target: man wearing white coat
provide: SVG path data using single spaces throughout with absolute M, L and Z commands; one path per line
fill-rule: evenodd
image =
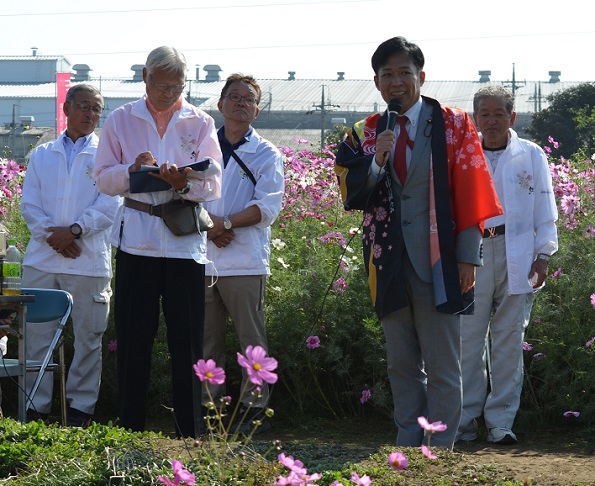
M 471 316 L 462 316 L 461 326 L 462 346 L 463 409 L 456 440 L 475 440 L 477 436 L 477 418 L 483 415 L 488 432 L 487 442 L 505 445 L 517 443 L 517 436 L 511 431 L 519 407 L 523 381 L 523 343 L 525 330 L 528 325 L 535 291 L 543 286 L 547 275 L 549 258 L 558 248 L 556 224 L 557 212 L 547 158 L 542 149 L 532 142 L 520 138 L 512 128 L 516 116 L 513 95 L 505 88 L 493 86 L 481 89 L 474 95 L 474 120 L 481 133 L 483 148 L 504 213 L 485 222 L 483 245 L 483 267 L 477 268 L 475 298 L 475 313 Z M 490 391 L 488 395 L 488 377 L 486 362 L 489 370 Z
M 103 99 L 96 87 L 85 84 L 79 84 L 69 88 L 63 110 L 67 118 L 67 128 L 56 140 L 37 147 L 31 154 L 25 177 L 20 208 L 31 234 L 23 264 L 23 287 L 61 289 L 70 292 L 73 297 L 72 315 L 74 340 L 74 353 L 66 384 L 66 393 L 69 404 L 67 424 L 73 426 L 87 426 L 94 412 L 100 386 L 102 366 L 101 340 L 107 325 L 111 299 L 112 256 L 109 240 L 112 224 L 121 200 L 100 193 L 92 176 L 98 140 L 94 132 L 103 109 Z M 32 324 L 27 327 L 27 359 L 44 360 L 58 322 L 46 325 Z M 52 404 L 53 378 L 51 374 L 46 374 L 27 412 L 27 420 L 47 419 Z M 34 382 L 34 377 L 27 380 L 29 391 Z
M 234 321 L 243 354 L 248 346 L 260 346 L 267 350 L 264 310 L 264 299 L 267 276 L 271 273 L 269 268 L 271 225 L 280 213 L 284 189 L 283 163 L 281 154 L 275 146 L 260 136 L 250 124 L 258 115 L 261 90 L 254 77 L 235 73 L 229 76 L 222 91 L 218 106 L 224 118 L 224 126 L 219 129 L 218 136 L 223 155 L 224 166 L 221 199 L 205 204 L 214 222 L 214 228 L 208 231 L 207 256 L 214 263 L 207 266 L 204 347 L 204 359 L 214 359 L 219 366 L 224 366 L 224 342 L 228 316 Z M 255 384 L 248 381 L 244 373 L 242 388 L 244 394 L 240 399 L 248 411 L 243 421 L 235 431 L 249 434 L 254 420 L 261 420 L 261 425 L 256 431 L 262 431 L 271 425 L 264 419 L 264 409 L 269 397 L 268 385 L 264 383 L 257 394 Z M 211 398 L 216 401 L 224 395 L 224 386 L 210 385 Z M 211 399 L 204 390 L 203 406 Z

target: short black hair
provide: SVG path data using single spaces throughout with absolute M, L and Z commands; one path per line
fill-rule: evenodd
M 425 59 L 423 53 L 417 44 L 408 41 L 403 36 L 398 36 L 385 41 L 378 46 L 372 57 L 371 62 L 375 75 L 378 75 L 379 70 L 388 60 L 391 56 L 398 53 L 402 53 L 406 54 L 417 68 L 419 72 L 423 70 Z

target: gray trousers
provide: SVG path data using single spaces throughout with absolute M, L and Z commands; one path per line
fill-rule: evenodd
M 452 449 L 460 419 L 462 399 L 460 360 L 460 317 L 437 312 L 435 308 L 432 284 L 425 283 L 417 275 L 406 255 L 403 264 L 403 277 L 407 283 L 409 306 L 385 316 L 382 320 L 386 343 L 388 374 L 391 386 L 394 404 L 394 419 L 398 429 L 397 446 L 417 447 L 428 442 L 417 420 L 421 415 L 431 422 L 441 421 L 448 426 L 447 430 L 433 435 L 430 445 Z
M 74 342 L 74 353 L 66 382 L 66 393 L 69 406 L 86 413 L 93 414 L 98 396 L 101 379 L 102 363 L 102 337 L 107 327 L 111 295 L 110 278 L 48 273 L 27 266 L 23 268 L 22 287 L 60 289 L 70 292 L 73 298 L 72 319 Z M 46 323 L 32 323 L 27 325 L 27 338 L 26 359 L 43 360 L 58 326 L 58 321 Z M 53 386 L 53 374 L 47 373 L 42 380 L 32 403 L 35 410 L 41 413 L 49 413 L 51 409 Z M 38 373 L 30 373 L 27 379 L 27 393 L 29 393 Z
M 462 365 L 463 387 L 463 409 L 460 431 L 465 432 L 473 429 L 473 420 L 483 414 L 487 428 L 495 427 L 511 429 L 520 404 L 523 381 L 523 352 L 522 345 L 526 328 L 529 322 L 534 294 L 509 295 L 505 241 L 505 235 L 483 239 L 483 252 L 484 266 L 478 268 L 476 273 L 475 312 L 473 316 L 462 316 Z M 488 396 L 488 368 L 490 391 Z
M 264 310 L 264 299 L 267 276 L 263 275 L 219 277 L 213 286 L 211 277 L 207 277 L 205 283 L 205 318 L 203 356 L 204 360 L 213 359 L 218 367 L 225 367 L 225 340 L 228 318 L 232 319 L 238 336 L 242 354 L 249 345 L 262 347 L 267 351 L 267 343 Z M 260 394 L 255 393 L 257 386 L 249 381 L 246 372 L 242 369 L 242 381 L 241 390 L 244 391 L 240 399 L 245 405 L 252 403 L 252 407 L 264 408 L 268 402 L 269 396 L 269 387 L 265 382 L 260 388 Z M 226 395 L 225 384 L 221 385 L 208 384 L 208 389 L 217 406 L 219 405 L 218 399 Z M 205 385 L 203 385 L 203 392 L 202 403 L 210 401 Z M 234 366 L 239 366 L 235 360 Z

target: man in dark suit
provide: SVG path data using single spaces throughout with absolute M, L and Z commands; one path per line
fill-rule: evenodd
M 345 209 L 364 209 L 364 254 L 374 306 L 385 332 L 388 372 L 394 403 L 394 418 L 398 428 L 397 446 L 418 446 L 424 443 L 424 431 L 416 420 L 421 416 L 447 424 L 448 429 L 432 438 L 432 445 L 452 448 L 461 413 L 462 392 L 460 362 L 460 313 L 472 311 L 475 267 L 481 264 L 481 242 L 484 219 L 502 212 L 487 169 L 477 132 L 467 114 L 460 110 L 440 106 L 437 101 L 420 96 L 425 77 L 423 53 L 418 46 L 401 37 L 395 37 L 382 43 L 372 57 L 375 84 L 392 111 L 398 112 L 400 120 L 388 127 L 389 113 L 372 115 L 353 126 L 338 151 L 336 167 Z

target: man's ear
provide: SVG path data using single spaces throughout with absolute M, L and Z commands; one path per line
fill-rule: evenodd
M 69 101 L 65 101 L 63 105 L 63 112 L 67 118 L 69 116 L 69 112 L 71 107 L 71 105 Z

